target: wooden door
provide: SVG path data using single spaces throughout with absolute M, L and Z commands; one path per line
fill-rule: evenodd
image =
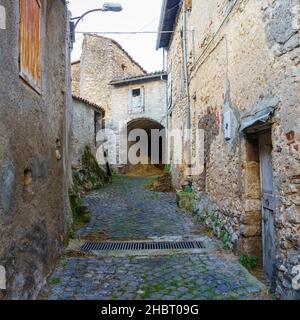
M 275 228 L 274 224 L 275 220 L 275 210 L 274 187 L 273 175 L 272 160 L 272 152 L 271 131 L 266 131 L 261 133 L 259 137 L 260 168 L 261 174 L 262 205 L 262 229 L 263 251 L 263 259 L 264 269 L 267 276 L 272 283 L 275 269 Z

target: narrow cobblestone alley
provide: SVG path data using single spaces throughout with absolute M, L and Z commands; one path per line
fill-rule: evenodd
M 86 202 L 92 213 L 92 220 L 77 232 L 78 239 L 71 244 L 72 250 L 62 257 L 56 269 L 41 292 L 40 299 L 109 300 L 151 299 L 160 300 L 255 299 L 265 299 L 267 289 L 241 266 L 236 258 L 222 250 L 219 243 L 203 234 L 191 215 L 178 208 L 176 204 L 175 194 L 152 192 L 145 187 L 152 179 L 146 178 L 116 177 L 114 183 L 86 197 Z M 196 250 L 134 251 L 112 251 L 103 253 L 93 252 L 89 256 L 77 251 L 86 240 L 99 241 L 130 241 L 137 240 L 158 241 L 199 240 L 203 243 L 205 248 Z

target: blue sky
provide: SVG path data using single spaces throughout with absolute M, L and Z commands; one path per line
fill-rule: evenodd
M 123 12 L 119 13 L 103 12 L 92 13 L 84 18 L 84 21 L 79 24 L 76 31 L 91 32 L 108 32 L 141 31 L 157 31 L 158 27 L 162 0 L 117 0 L 123 7 Z M 157 34 L 140 34 L 138 35 L 104 35 L 118 41 L 131 56 L 145 68 L 149 72 L 162 69 L 163 61 L 163 56 L 162 51 L 156 51 L 155 48 Z M 101 7 L 105 1 L 91 0 L 70 0 L 69 8 L 74 16 L 78 16 L 88 10 Z M 80 58 L 82 41 L 82 35 L 77 34 L 77 40 L 72 55 L 72 61 L 76 60 Z

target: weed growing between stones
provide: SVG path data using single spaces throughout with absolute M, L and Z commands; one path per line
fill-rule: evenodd
M 244 251 L 241 255 L 239 260 L 242 265 L 249 271 L 252 272 L 255 268 L 257 264 L 258 259 L 255 257 L 250 256 L 246 253 Z
M 175 191 L 173 185 L 172 186 L 172 181 L 170 173 L 164 173 L 163 175 L 157 178 L 147 185 L 144 187 L 154 192 L 169 193 L 173 192 Z
M 92 153 L 90 147 L 86 147 L 84 153 L 82 157 L 82 166 L 78 171 L 80 179 L 81 184 L 80 185 L 87 191 L 98 189 L 103 186 L 107 183 L 109 182 L 109 178 L 107 174 L 99 165 L 95 157 Z
M 52 285 L 56 285 L 60 284 L 61 280 L 59 279 L 61 278 L 55 277 L 51 279 L 50 284 Z
M 81 226 L 86 223 L 90 222 L 91 215 L 88 209 L 85 205 L 82 197 L 82 193 L 98 189 L 102 187 L 109 182 L 109 177 L 105 172 L 99 165 L 95 157 L 92 153 L 90 147 L 86 147 L 81 161 L 82 165 L 80 168 L 73 168 L 72 175 L 73 173 L 73 184 L 72 188 L 69 193 L 69 200 L 72 214 L 72 218 L 73 222 L 69 230 L 68 235 L 68 239 L 75 239 L 75 231 Z
M 193 212 L 195 199 L 194 195 L 192 192 L 188 192 L 182 191 L 181 192 L 177 192 L 176 196 L 177 200 L 177 204 L 179 208 L 184 209 L 185 209 L 190 212 Z
M 228 250 L 231 248 L 231 237 L 229 233 L 224 227 L 222 222 L 219 217 L 217 213 L 212 212 L 208 210 L 204 210 L 197 218 L 198 223 L 204 225 L 210 229 L 218 239 L 222 241 L 223 247 L 223 249 Z
M 164 171 L 166 173 L 171 173 L 171 166 L 172 165 L 168 164 L 166 166 L 165 164 Z

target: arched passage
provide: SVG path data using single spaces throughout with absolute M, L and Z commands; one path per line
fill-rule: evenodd
M 128 162 L 130 170 L 135 166 L 140 165 L 146 166 L 150 166 L 162 169 L 163 167 L 165 156 L 165 134 L 164 126 L 160 123 L 152 119 L 146 118 L 139 118 L 131 121 L 127 124 L 127 128 Z

